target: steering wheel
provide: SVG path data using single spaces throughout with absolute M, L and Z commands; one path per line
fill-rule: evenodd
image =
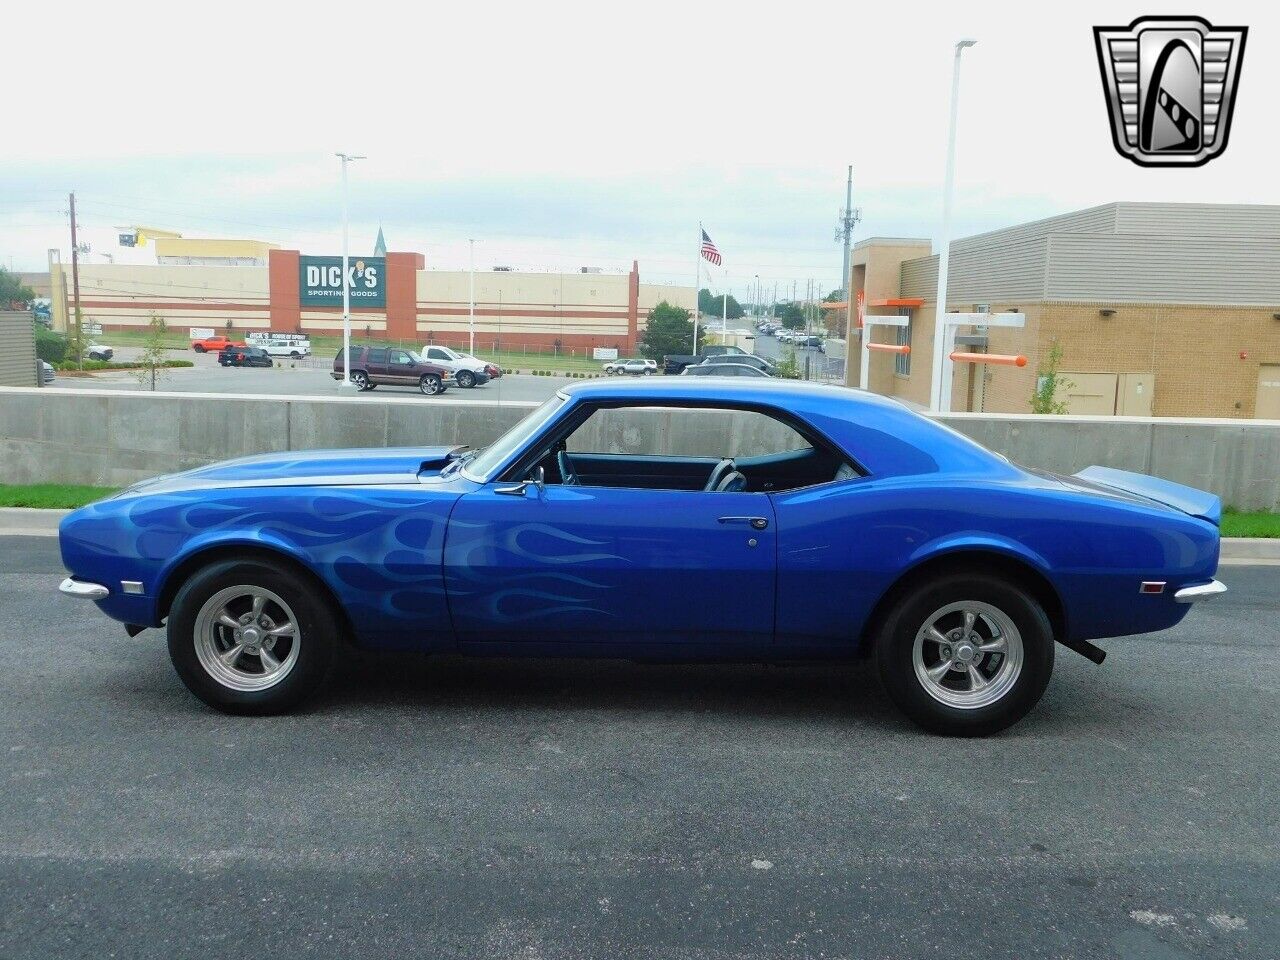
M 556 456 L 558 469 L 561 476 L 561 481 L 562 485 L 579 485 L 579 478 L 573 468 L 568 454 L 566 450 L 562 448 L 557 452 Z
M 735 465 L 733 458 L 725 458 L 720 461 L 712 471 L 709 478 L 704 487 L 704 491 L 715 491 L 720 482 L 730 471 L 734 470 Z

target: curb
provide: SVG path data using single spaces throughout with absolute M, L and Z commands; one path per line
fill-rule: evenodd
M 66 510 L 31 508 L 0 508 L 0 536 L 45 536 L 52 537 L 57 535 L 59 522 L 72 511 Z
M 72 511 L 68 510 L 29 508 L 0 508 L 0 536 L 56 536 L 61 519 Z M 1253 561 L 1280 562 L 1280 538 L 1222 538 L 1220 558 L 1226 562 L 1245 563 Z

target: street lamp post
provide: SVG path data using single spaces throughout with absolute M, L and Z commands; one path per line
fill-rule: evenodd
M 955 44 L 954 53 L 949 130 L 944 183 L 943 210 L 940 245 L 933 348 L 930 410 L 942 411 L 950 408 L 950 381 L 948 359 L 945 354 L 946 324 L 942 321 L 947 309 L 947 290 L 952 203 L 954 187 L 954 171 L 960 71 L 962 51 L 978 42 L 971 39 L 962 39 Z
M 342 218 L 343 224 L 342 247 L 343 331 L 343 364 L 344 374 L 340 386 L 347 389 L 352 389 L 353 385 L 350 379 L 350 289 L 349 254 L 348 165 L 352 161 L 366 159 L 360 155 L 351 155 L 339 152 L 334 154 L 341 159 L 342 182 Z
M 474 247 L 475 240 L 469 239 L 470 255 L 469 308 L 469 354 L 474 356 L 475 350 L 475 269 Z

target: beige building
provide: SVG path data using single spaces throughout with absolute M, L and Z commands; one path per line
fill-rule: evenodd
M 1280 206 L 1137 203 L 1114 203 L 954 241 L 948 280 L 948 310 L 955 312 L 1019 312 L 1026 315 L 1025 327 L 960 328 L 960 351 L 1026 357 L 1026 366 L 958 363 L 954 371 L 951 407 L 956 411 L 1028 412 L 1037 381 L 1055 346 L 1060 353 L 1059 370 L 1066 382 L 1057 397 L 1074 414 L 1280 418 Z M 938 260 L 925 239 L 873 238 L 855 245 L 849 288 L 862 293 L 867 314 L 901 313 L 910 317 L 909 327 L 872 326 L 872 342 L 908 344 L 910 354 L 871 353 L 869 388 L 925 406 L 929 404 Z M 848 365 L 850 383 L 857 383 L 860 366 L 853 358 Z

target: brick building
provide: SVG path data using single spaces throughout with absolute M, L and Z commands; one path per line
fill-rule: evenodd
M 80 268 L 80 304 L 84 320 L 101 324 L 104 332 L 143 328 L 156 313 L 173 329 L 205 328 L 336 335 L 342 328 L 341 296 L 322 304 L 306 300 L 305 266 L 309 258 L 296 251 L 264 247 L 253 256 L 261 263 L 246 264 L 239 248 L 227 251 L 219 264 L 208 245 L 232 241 L 203 241 L 201 250 L 175 253 L 178 259 L 149 264 L 83 264 Z M 616 347 L 624 354 L 633 352 L 651 309 L 663 300 L 692 310 L 697 300 L 693 288 L 643 283 L 636 263 L 628 273 L 478 271 L 475 276 L 476 350 L 549 350 L 556 345 L 565 350 L 585 351 L 595 347 Z M 428 270 L 422 254 L 391 251 L 383 257 L 351 256 L 351 264 L 378 263 L 380 291 L 375 306 L 353 300 L 351 314 L 354 333 L 412 344 L 434 343 L 462 347 L 469 343 L 470 275 L 465 271 Z M 70 315 L 71 269 L 52 252 L 49 273 L 40 286 L 50 292 L 54 328 L 65 329 Z
M 1069 382 L 1062 396 L 1070 413 L 1280 419 L 1280 206 L 1143 203 L 1114 203 L 953 241 L 948 282 L 948 310 L 955 312 L 1021 312 L 1027 317 L 1025 327 L 960 328 L 970 352 L 1026 356 L 1026 367 L 960 363 L 953 372 L 953 411 L 1028 412 L 1038 373 L 1055 343 L 1061 350 L 1060 370 Z M 849 288 L 862 293 L 867 314 L 895 313 L 910 316 L 910 327 L 872 326 L 872 342 L 910 344 L 910 355 L 872 353 L 869 383 L 871 390 L 925 405 L 929 404 L 938 261 L 926 239 L 872 238 L 855 245 Z M 850 383 L 857 384 L 859 363 L 848 363 Z

